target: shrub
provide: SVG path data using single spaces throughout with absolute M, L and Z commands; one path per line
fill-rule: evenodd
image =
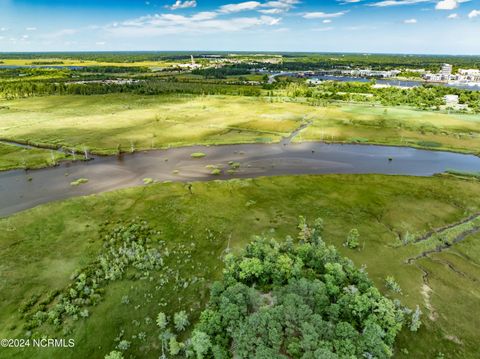
M 157 317 L 156 323 L 159 328 L 163 330 L 167 327 L 168 323 L 168 320 L 166 314 L 162 312 L 160 312 Z
M 123 359 L 123 356 L 121 352 L 117 351 L 112 351 L 104 357 L 106 358 L 104 359 Z
M 387 276 L 385 279 L 385 284 L 386 288 L 396 293 L 402 293 L 401 288 L 397 282 L 396 282 L 394 277 L 392 276 Z
M 422 314 L 422 313 L 418 305 L 417 304 L 416 309 L 412 314 L 409 327 L 410 331 L 415 332 L 419 329 L 421 325 L 421 321 L 420 318 Z
M 182 311 L 179 312 L 174 314 L 174 325 L 176 330 L 180 332 L 181 331 L 185 330 L 189 324 L 188 316 L 186 312 L 182 310 Z
M 126 340 L 121 340 L 117 346 L 117 349 L 124 351 L 128 350 L 130 346 L 130 342 Z
M 359 245 L 359 237 L 360 237 L 359 233 L 357 229 L 351 229 L 347 237 L 346 242 L 343 244 L 347 247 L 351 249 L 356 249 Z

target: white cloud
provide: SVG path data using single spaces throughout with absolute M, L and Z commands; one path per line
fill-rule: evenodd
M 440 10 L 453 10 L 457 8 L 458 8 L 459 4 L 471 1 L 469 0 L 442 0 L 436 3 L 435 9 Z
M 24 30 L 29 31 L 35 31 L 38 29 L 35 27 L 28 27 Z
M 99 41 L 95 43 L 95 45 L 100 46 L 102 46 L 106 44 L 107 43 L 103 41 Z
M 263 3 L 259 1 L 245 1 L 238 3 L 233 3 L 222 5 L 215 10 L 201 12 L 191 15 L 182 15 L 170 13 L 162 13 L 153 15 L 149 15 L 131 19 L 121 22 L 115 22 L 103 27 L 108 32 L 117 36 L 135 37 L 144 36 L 157 36 L 174 34 L 179 33 L 211 33 L 241 31 L 256 27 L 278 25 L 282 19 L 273 15 L 287 12 L 300 2 L 299 0 L 276 0 L 272 1 L 267 1 Z M 248 16 L 233 16 L 232 14 L 249 11 L 255 11 L 260 14 Z M 179 8 L 190 2 L 186 1 L 177 1 L 170 8 Z M 325 17 L 334 17 L 343 15 L 344 12 L 336 14 L 326 14 Z
M 458 19 L 459 17 L 460 16 L 456 13 L 452 13 L 454 14 L 451 14 L 446 18 L 451 19 Z
M 218 15 L 218 13 L 211 11 L 206 11 L 204 12 L 200 12 L 190 17 L 195 21 L 200 21 L 213 19 L 217 17 Z
M 342 16 L 347 13 L 345 12 L 347 11 L 344 11 L 335 13 L 315 12 L 309 12 L 304 14 L 303 17 L 306 19 L 310 19 L 329 18 L 334 18 Z
M 258 10 L 260 13 L 267 14 L 280 14 L 284 12 L 284 10 L 283 9 L 275 8 L 270 8 L 272 9 Z
M 151 36 L 157 36 L 184 33 L 204 33 L 233 32 L 245 30 L 256 27 L 267 26 L 274 26 L 280 23 L 281 19 L 266 15 L 247 17 L 217 18 L 221 14 L 214 12 L 201 12 L 191 16 L 171 14 L 160 14 L 145 16 L 125 21 L 116 25 L 112 24 L 105 27 L 106 31 L 113 35 L 130 37 Z
M 4 32 L 8 30 L 7 28 L 3 27 L 1 27 L 0 30 L 0 32 Z
M 328 19 L 326 19 L 321 22 L 327 24 L 332 22 L 332 20 Z
M 219 11 L 223 13 L 230 13 L 253 10 L 261 6 L 261 3 L 260 3 L 256 1 L 246 1 L 248 2 L 244 2 L 235 4 L 228 4 L 224 5 L 219 8 Z
M 407 24 L 414 24 L 418 23 L 417 19 L 411 18 L 413 19 L 408 19 L 404 20 L 404 23 Z
M 468 18 L 471 19 L 475 18 L 479 16 L 480 16 L 480 10 L 473 10 L 468 14 Z
M 368 5 L 368 6 L 381 7 L 398 6 L 403 5 L 411 5 L 421 3 L 430 2 L 430 0 L 386 0 L 382 1 L 369 4 Z
M 277 0 L 275 1 L 267 1 L 266 3 L 262 4 L 262 7 L 267 8 L 269 9 L 265 10 L 260 10 L 261 12 L 273 14 L 277 14 L 289 11 L 291 9 L 297 4 L 301 2 L 298 0 Z
M 166 7 L 172 10 L 182 9 L 189 8 L 193 8 L 197 6 L 197 4 L 196 0 L 190 0 L 192 1 L 184 0 L 186 1 L 178 0 L 172 5 Z

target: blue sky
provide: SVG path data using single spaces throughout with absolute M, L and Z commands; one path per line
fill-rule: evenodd
M 480 54 L 480 0 L 258 0 L 252 1 L 216 0 L 0 0 L 0 52 L 17 51 L 69 51 L 162 50 L 287 51 L 411 53 L 463 54 Z

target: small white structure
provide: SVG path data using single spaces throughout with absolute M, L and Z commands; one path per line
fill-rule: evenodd
M 459 103 L 459 96 L 457 95 L 448 95 L 444 96 L 444 99 L 446 106 L 457 106 Z

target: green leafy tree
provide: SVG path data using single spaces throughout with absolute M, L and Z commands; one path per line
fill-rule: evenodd
M 157 326 L 161 329 L 163 330 L 167 327 L 168 323 L 168 320 L 166 314 L 162 312 L 160 312 L 157 317 L 156 322 Z
M 117 351 L 112 351 L 104 357 L 106 358 L 104 359 L 123 359 L 123 356 L 121 352 Z
M 177 341 L 175 336 L 171 336 L 169 340 L 169 353 L 174 356 L 179 354 L 183 347 L 183 343 L 180 343 Z
M 179 312 L 174 314 L 174 325 L 176 330 L 180 332 L 185 330 L 188 327 L 189 323 L 188 316 L 186 312 L 182 310 L 182 311 Z
M 191 344 L 193 349 L 196 354 L 197 359 L 203 359 L 211 347 L 211 342 L 209 337 L 206 333 L 196 330 L 194 330 L 192 334 L 191 340 Z
M 422 313 L 418 305 L 417 304 L 416 309 L 412 314 L 409 327 L 410 331 L 415 332 L 421 327 L 421 322 L 420 318 L 422 314 Z

